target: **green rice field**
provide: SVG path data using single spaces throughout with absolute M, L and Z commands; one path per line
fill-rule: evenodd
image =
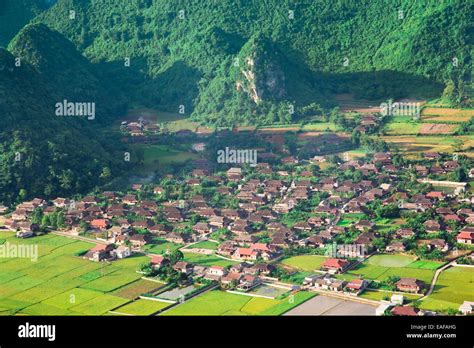
M 315 296 L 315 294 L 304 292 L 299 292 L 293 296 L 281 300 L 251 297 L 237 294 L 233 294 L 218 290 L 213 290 L 198 296 L 165 312 L 163 315 L 232 315 L 281 315 L 294 307 Z
M 295 256 L 282 260 L 281 263 L 285 265 L 305 271 L 313 271 L 320 268 L 321 266 L 327 258 L 325 256 L 315 255 L 298 255 L 300 256 Z
M 141 280 L 141 275 L 136 272 L 138 265 L 150 259 L 145 256 L 136 256 L 110 263 L 97 263 L 86 260 L 74 255 L 92 248 L 93 244 L 51 234 L 45 235 L 23 240 L 17 239 L 12 232 L 0 232 L 0 238 L 12 244 L 38 245 L 38 257 L 36 261 L 25 258 L 0 258 L 0 314 L 12 315 L 16 313 L 31 315 L 105 315 L 110 310 L 129 302 L 133 297 L 138 296 L 152 287 L 157 288 L 161 284 Z
M 474 268 L 460 267 L 450 267 L 442 272 L 439 276 L 432 294 L 422 301 L 420 308 L 429 310 L 442 311 L 446 311 L 450 309 L 458 310 L 459 306 L 465 301 L 474 301 Z

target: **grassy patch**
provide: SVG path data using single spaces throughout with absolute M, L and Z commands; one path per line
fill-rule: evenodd
M 184 257 L 184 261 L 207 266 L 212 266 L 214 265 L 226 267 L 237 263 L 236 261 L 232 261 L 223 259 L 219 257 L 212 255 L 207 255 L 192 253 L 185 252 L 184 254 L 183 252 Z
M 393 255 L 385 255 L 374 255 L 370 257 L 367 261 L 369 264 L 378 266 L 389 267 L 403 267 L 408 265 L 412 263 L 414 259 L 412 256 L 395 254 Z
M 199 242 L 190 246 L 190 248 L 197 249 L 206 249 L 215 250 L 218 248 L 219 244 L 215 242 L 209 241 L 201 241 L 203 242 Z
M 184 245 L 170 242 L 168 242 L 165 240 L 157 238 L 153 238 L 153 244 L 149 244 L 145 246 L 145 250 L 148 252 L 156 254 L 163 254 L 169 250 L 169 251 L 173 251 L 182 247 Z
M 317 255 L 298 255 L 300 256 L 295 256 L 282 260 L 281 263 L 305 271 L 313 271 L 320 268 L 321 266 L 327 258 L 323 256 Z
M 400 135 L 398 134 L 405 135 L 418 134 L 420 131 L 421 127 L 421 123 L 409 122 L 389 122 L 384 128 L 384 130 L 387 134 L 392 135 Z

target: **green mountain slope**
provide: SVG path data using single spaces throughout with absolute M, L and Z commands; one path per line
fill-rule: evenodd
M 85 119 L 55 116 L 55 104 L 60 100 L 45 78 L 26 62 L 22 62 L 21 67 L 16 67 L 14 56 L 4 49 L 0 49 L 0 198 L 0 202 L 10 203 L 17 199 L 35 196 L 45 197 L 70 194 L 88 190 L 104 182 L 100 175 L 109 170 L 116 174 L 123 168 L 123 154 L 114 139 L 108 139 L 107 143 L 98 140 L 100 133 L 89 125 Z
M 48 8 L 55 3 L 55 0 L 2 0 L 0 3 L 0 46 L 6 47 L 11 39 L 16 35 L 18 31 L 32 19 L 40 13 Z
M 451 75 L 462 76 L 470 72 L 471 60 L 466 43 L 472 6 L 468 0 L 435 2 L 407 0 L 388 1 L 378 0 L 311 1 L 271 0 L 266 1 L 196 0 L 191 1 L 143 0 L 97 2 L 81 0 L 60 0 L 55 6 L 40 15 L 35 21 L 44 23 L 65 35 L 92 61 L 106 62 L 104 70 L 112 69 L 117 83 L 127 89 L 127 97 L 131 104 L 142 105 L 176 111 L 181 104 L 187 106 L 187 110 L 195 108 L 194 117 L 209 122 L 228 123 L 243 119 L 256 121 L 268 114 L 268 107 L 262 107 L 266 101 L 293 102 L 301 106 L 313 102 L 332 104 L 331 94 L 343 91 L 355 93 L 362 92 L 365 97 L 381 98 L 405 96 L 409 91 L 394 84 L 386 87 L 393 80 L 408 86 L 413 85 L 413 81 L 425 83 L 420 88 L 423 97 L 437 95 L 442 91 L 442 85 Z M 255 69 L 257 88 L 262 91 L 260 108 L 254 105 L 252 95 L 246 92 L 245 83 L 236 88 L 242 80 L 233 70 L 235 59 L 243 57 L 252 46 L 256 49 Z M 119 68 L 125 57 L 132 57 L 132 66 L 127 69 Z M 454 70 L 451 63 L 453 56 L 458 58 L 460 66 Z M 72 8 L 76 13 L 76 18 L 72 20 L 66 15 Z M 137 87 L 130 92 L 130 83 Z M 372 75 L 376 71 L 388 73 Z
M 94 102 L 96 106 L 96 122 L 103 124 L 124 111 L 125 106 L 115 91 L 110 89 L 105 82 L 107 79 L 102 77 L 99 67 L 93 64 L 78 52 L 74 44 L 59 33 L 42 24 L 28 25 L 21 30 L 10 43 L 8 48 L 11 53 L 32 65 L 36 71 L 48 81 L 48 85 L 52 88 L 59 99 L 76 102 Z

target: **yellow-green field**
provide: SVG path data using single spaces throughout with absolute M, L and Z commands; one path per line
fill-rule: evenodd
M 391 145 L 392 144 L 411 158 L 418 158 L 422 153 L 430 151 L 453 153 L 453 146 L 455 139 L 459 139 L 463 141 L 463 150 L 467 149 L 474 145 L 474 135 L 468 135 L 466 136 L 381 136 L 382 139 Z M 474 154 L 470 151 L 465 152 L 465 154 L 472 157 Z
M 151 300 L 142 299 L 138 299 L 114 310 L 114 312 L 121 314 L 130 315 L 137 315 L 146 316 L 151 315 L 170 306 L 170 304 L 168 303 Z
M 13 245 L 29 245 L 38 247 L 38 258 L 36 262 L 29 258 L 0 258 L 0 314 L 11 315 L 15 313 L 33 315 L 101 315 L 130 301 L 130 293 L 125 290 L 123 295 L 117 290 L 141 280 L 141 275 L 136 272 L 138 265 L 150 259 L 145 256 L 139 256 L 107 263 L 95 263 L 74 255 L 92 248 L 93 244 L 50 234 L 23 240 L 17 239 L 12 232 L 0 232 L 0 239 Z
M 324 262 L 327 258 L 325 256 L 315 255 L 298 255 L 300 256 L 295 256 L 282 260 L 281 263 L 288 266 L 301 270 L 306 271 L 313 271 L 319 269 Z
M 391 276 L 414 278 L 421 280 L 427 284 L 429 284 L 434 275 L 435 270 L 443 264 L 439 262 L 429 261 L 415 261 L 413 257 L 405 255 L 374 255 L 348 272 L 348 274 L 362 277 L 368 279 L 382 281 L 386 280 Z
M 260 298 L 228 293 L 220 290 L 213 290 L 198 296 L 163 313 L 163 315 L 172 315 L 176 316 L 185 315 L 228 315 L 232 316 L 243 315 L 281 315 L 294 307 L 315 296 L 315 294 L 304 292 L 299 292 L 294 295 L 283 299 L 272 299 Z
M 467 122 L 470 118 L 474 117 L 474 109 L 455 109 L 451 108 L 431 107 L 425 107 L 422 111 L 421 115 L 422 121 L 435 122 Z
M 474 301 L 474 268 L 462 267 L 451 267 L 441 272 L 441 273 L 437 280 L 433 293 L 424 300 L 423 300 L 420 308 L 437 311 L 446 311 L 450 309 L 458 310 L 459 306 L 465 301 Z

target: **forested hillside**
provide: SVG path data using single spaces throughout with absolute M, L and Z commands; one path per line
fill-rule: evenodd
M 100 133 L 96 132 L 95 128 L 84 122 L 92 122 L 82 119 L 55 116 L 55 104 L 61 100 L 47 80 L 49 78 L 35 71 L 34 67 L 23 60 L 21 67 L 15 66 L 14 56 L 4 49 L 0 49 L 0 202 L 8 204 L 16 200 L 36 196 L 46 197 L 70 194 L 89 190 L 107 181 L 113 174 L 117 174 L 124 168 L 123 157 L 123 150 L 116 140 L 111 138 L 106 141 L 100 139 Z
M 273 118 L 271 108 L 286 109 L 286 103 L 294 103 L 300 107 L 312 101 L 332 106 L 334 93 L 347 92 L 360 97 L 375 99 L 408 96 L 428 97 L 439 95 L 448 80 L 469 79 L 471 60 L 467 42 L 472 3 L 467 0 L 451 1 L 377 0 L 304 1 L 276 0 L 261 1 L 211 0 L 188 1 L 150 0 L 111 1 L 62 0 L 34 20 L 59 31 L 73 42 L 91 61 L 103 63 L 103 70 L 115 78 L 116 84 L 122 85 L 130 103 L 173 111 L 183 104 L 187 111 L 195 110 L 194 117 L 209 122 L 227 124 L 237 121 L 267 122 Z M 256 85 L 263 95 L 256 100 L 247 91 L 241 77 L 249 54 L 257 54 L 254 68 Z M 131 67 L 123 68 L 123 62 L 126 57 L 132 57 Z M 274 85 L 266 92 L 264 87 L 273 78 Z M 458 59 L 458 68 L 452 65 L 453 56 Z M 75 10 L 75 19 L 68 17 L 71 10 Z M 238 63 L 242 63 L 240 73 L 235 71 Z M 415 96 L 412 87 L 416 82 L 418 88 Z M 277 100 L 271 106 L 265 102 Z
M 64 100 L 82 102 L 96 102 L 96 123 L 105 124 L 126 110 L 126 102 L 120 99 L 113 83 L 109 83 L 107 78 L 103 76 L 99 65 L 94 65 L 81 54 L 72 43 L 59 33 L 42 24 L 26 25 L 11 42 L 8 49 L 15 57 L 20 57 L 34 67 L 36 71 L 47 80 L 48 86 L 54 90 L 59 100 Z
M 40 13 L 54 4 L 57 0 L 0 0 L 0 46 L 6 47 L 11 39 L 16 35 L 18 31 L 32 19 Z
M 103 1 L 81 0 L 2 0 L 0 4 L 0 44 L 9 48 L 0 52 L 0 201 L 10 202 L 22 197 L 59 195 L 88 190 L 103 182 L 123 169 L 123 150 L 116 139 L 103 137 L 100 129 L 133 107 L 147 107 L 174 112 L 184 108 L 185 114 L 205 123 L 214 125 L 290 123 L 297 119 L 336 106 L 336 95 L 344 93 L 368 100 L 408 97 L 438 97 L 446 84 L 456 91 L 462 91 L 463 81 L 470 81 L 472 38 L 469 34 L 473 5 L 469 0 L 448 1 L 382 0 L 266 0 L 258 1 L 236 0 L 113 0 Z M 97 115 L 93 123 L 83 119 L 54 116 L 54 104 L 65 99 L 75 102 L 95 102 Z M 15 58 L 21 59 L 21 67 L 14 67 Z

